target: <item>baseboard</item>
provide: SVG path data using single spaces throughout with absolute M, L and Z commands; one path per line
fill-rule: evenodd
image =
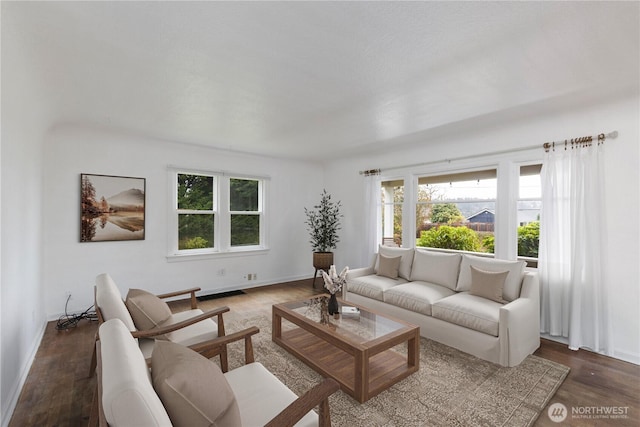
M 27 378 L 31 367 L 33 363 L 46 329 L 47 322 L 44 322 L 41 326 L 41 328 L 36 335 L 37 338 L 34 341 L 28 357 L 27 361 L 21 370 L 17 383 L 13 386 L 8 394 L 10 396 L 9 403 L 6 408 L 2 408 L 2 418 L 1 427 L 7 427 L 10 421 Z
M 621 360 L 638 365 L 640 365 L 640 355 L 628 352 L 616 350 L 614 350 L 614 357 Z
M 614 353 L 613 356 L 608 356 L 622 361 L 640 365 L 640 355 L 624 351 L 614 349 Z M 553 336 L 546 334 L 541 334 L 541 338 L 542 338 L 568 345 L 568 339 L 563 337 Z M 581 348 L 581 350 L 589 351 L 593 351 L 585 348 Z M 602 354 L 598 352 L 594 352 L 598 354 Z

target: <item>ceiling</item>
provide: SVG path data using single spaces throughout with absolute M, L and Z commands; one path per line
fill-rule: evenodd
M 28 57 L 54 124 L 79 124 L 119 129 L 156 138 L 264 155 L 320 161 L 363 150 L 424 138 L 434 129 L 540 103 L 597 90 L 638 85 L 639 37 L 639 3 L 601 2 L 143 2 L 2 2 L 2 42 L 19 43 L 21 54 Z M 2 54 L 3 69 L 13 59 Z

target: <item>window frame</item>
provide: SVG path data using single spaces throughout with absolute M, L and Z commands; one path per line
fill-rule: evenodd
M 256 250 L 264 249 L 264 244 L 263 244 L 265 236 L 264 229 L 265 222 L 264 217 L 264 194 L 265 180 L 257 177 L 249 177 L 235 174 L 226 177 L 227 201 L 226 207 L 228 208 L 229 226 L 229 251 L 242 252 Z M 258 205 L 256 211 L 231 211 L 231 181 L 232 179 L 252 181 L 257 181 L 258 185 Z M 256 245 L 232 245 L 231 241 L 232 237 L 231 232 L 231 219 L 234 215 L 255 215 L 259 217 L 259 243 Z
M 419 206 L 431 206 L 447 204 L 470 203 L 474 203 L 487 202 L 493 204 L 494 223 L 494 232 L 493 230 L 494 242 L 497 234 L 499 196 L 499 164 L 495 163 L 489 163 L 482 166 L 471 168 L 446 170 L 430 173 L 418 173 L 414 174 L 414 179 L 416 184 L 414 194 L 415 202 L 412 212 L 417 212 Z M 477 179 L 495 179 L 496 183 L 494 197 L 486 199 L 480 199 L 476 201 L 457 198 L 447 199 L 439 199 L 427 201 L 422 201 L 418 200 L 420 186 L 426 184 L 443 184 L 447 182 L 470 182 Z M 466 253 L 486 257 L 495 257 L 495 252 L 479 252 L 431 247 L 416 246 L 417 237 L 411 241 L 415 248 L 448 252 Z M 417 236 L 417 228 L 413 234 Z
M 543 163 L 543 153 L 534 147 L 530 149 L 518 149 L 508 152 L 474 156 L 466 156 L 458 159 L 448 160 L 440 160 L 398 168 L 390 174 L 383 173 L 380 177 L 381 182 L 396 179 L 404 179 L 405 185 L 405 206 L 403 210 L 403 247 L 416 249 L 416 208 L 418 201 L 418 181 L 420 177 L 445 175 L 471 172 L 489 169 L 497 169 L 497 189 L 495 219 L 495 241 L 494 254 L 432 248 L 437 251 L 463 253 L 506 260 L 513 260 L 520 259 L 517 254 L 517 209 L 519 177 L 520 166 Z M 380 221 L 375 227 L 381 229 Z
M 237 173 L 218 172 L 214 171 L 170 166 L 168 175 L 169 186 L 168 241 L 168 250 L 167 257 L 168 261 L 176 261 L 256 254 L 262 253 L 269 250 L 267 242 L 267 224 L 266 203 L 269 177 Z M 213 177 L 213 211 L 206 211 L 214 214 L 214 239 L 213 248 L 191 249 L 178 249 L 178 235 L 179 215 L 185 213 L 191 213 L 192 210 L 178 209 L 178 174 L 200 175 Z M 259 226 L 259 244 L 253 245 L 231 246 L 231 217 L 235 212 L 230 210 L 231 196 L 230 185 L 231 179 L 241 179 L 258 181 L 258 211 L 251 211 L 251 214 L 260 215 Z M 241 215 L 248 213 L 240 210 Z

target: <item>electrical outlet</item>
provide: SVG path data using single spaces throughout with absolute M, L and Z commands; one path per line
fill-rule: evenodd
M 225 276 L 226 272 L 227 271 L 223 268 L 217 270 L 217 275 L 220 276 Z

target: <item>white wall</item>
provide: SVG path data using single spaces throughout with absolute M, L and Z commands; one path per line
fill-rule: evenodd
M 322 190 L 322 168 L 318 165 L 243 154 L 144 138 L 124 133 L 73 126 L 62 126 L 47 134 L 44 152 L 47 160 L 44 167 L 44 267 L 45 311 L 50 318 L 64 311 L 65 291 L 71 291 L 70 311 L 81 311 L 93 304 L 93 287 L 96 274 L 107 272 L 115 279 L 124 297 L 129 288 L 141 288 L 157 293 L 197 286 L 209 293 L 311 277 L 313 271 L 310 248 L 304 222 L 304 207 L 314 205 Z M 269 252 L 262 254 L 173 262 L 167 260 L 169 193 L 168 165 L 195 169 L 252 174 L 269 177 L 267 203 Z M 79 191 L 80 173 L 88 173 L 146 178 L 146 214 L 145 241 L 79 243 Z M 257 281 L 248 281 L 242 277 L 248 273 L 257 273 Z M 220 268 L 225 270 L 224 276 L 217 275 Z
M 43 160 L 42 143 L 48 121 L 47 111 L 43 111 L 40 82 L 34 76 L 35 64 L 23 49 L 17 26 L 9 20 L 5 20 L 6 14 L 3 8 L 2 19 L 2 48 L 1 163 L 0 194 L 1 214 L 0 318 L 0 418 L 3 425 L 7 425 L 43 333 L 46 322 L 43 306 L 42 259 L 43 236 L 42 223 L 43 178 L 42 169 Z
M 610 290 L 614 336 L 615 357 L 640 364 L 640 275 L 640 230 L 638 221 L 640 198 L 640 126 L 639 95 L 636 87 L 625 93 L 596 99 L 580 99 L 584 104 L 567 99 L 558 99 L 549 104 L 493 116 L 489 115 L 480 119 L 443 128 L 428 135 L 416 135 L 416 143 L 399 149 L 388 150 L 372 148 L 373 154 L 331 163 L 325 171 L 327 190 L 344 203 L 346 216 L 340 245 L 335 254 L 343 266 L 361 267 L 362 222 L 358 220 L 362 212 L 363 177 L 358 174 L 359 170 L 383 168 L 383 175 L 412 177 L 412 173 L 432 173 L 507 159 L 542 158 L 542 148 L 513 154 L 487 157 L 483 154 L 514 148 L 536 145 L 549 141 L 618 130 L 620 137 L 606 141 L 606 182 L 608 190 L 603 204 L 606 208 L 606 221 L 608 255 L 604 261 L 608 264 L 607 284 Z M 448 162 L 398 169 L 391 168 L 454 158 L 468 155 L 478 155 L 477 161 L 469 160 Z

